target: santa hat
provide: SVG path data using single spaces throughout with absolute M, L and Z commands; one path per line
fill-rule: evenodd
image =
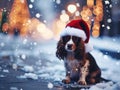
M 61 32 L 60 37 L 67 36 L 65 35 L 70 35 L 74 36 L 81 37 L 85 43 L 85 48 L 86 52 L 90 52 L 93 48 L 92 45 L 89 44 L 90 32 L 89 28 L 87 24 L 84 20 L 80 19 L 78 20 L 73 20 L 67 24 L 65 29 Z

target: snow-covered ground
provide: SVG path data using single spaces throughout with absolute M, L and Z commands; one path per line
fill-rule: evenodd
M 20 69 L 26 72 L 24 74 L 20 76 L 15 76 L 18 78 L 30 78 L 35 80 L 40 78 L 51 81 L 50 84 L 52 85 L 52 83 L 51 82 L 56 81 L 59 81 L 64 78 L 65 74 L 65 70 L 64 68 L 63 61 L 62 60 L 58 60 L 55 55 L 57 41 L 53 40 L 46 41 L 44 40 L 37 41 L 27 38 L 12 37 L 8 36 L 0 35 L 0 48 L 1 54 L 0 52 L 0 57 L 5 56 L 10 56 L 11 60 L 11 63 L 10 63 L 15 70 Z M 102 71 L 102 77 L 109 79 L 117 83 L 115 84 L 111 83 L 113 82 L 104 83 L 100 83 L 91 87 L 89 90 L 120 90 L 120 67 L 120 60 L 117 60 L 107 55 L 105 55 L 101 52 L 99 50 L 95 50 L 95 48 L 91 53 L 95 58 Z M 109 38 L 96 39 L 92 38 L 91 41 L 92 44 L 96 47 L 97 47 L 109 50 L 113 50 L 117 52 L 119 52 L 120 51 L 119 44 L 119 39 L 112 39 L 112 40 Z M 7 71 L 8 73 L 10 72 L 8 71 Z M 49 88 L 49 83 L 48 86 Z

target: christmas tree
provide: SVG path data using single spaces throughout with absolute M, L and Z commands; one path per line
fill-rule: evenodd
M 8 13 L 6 9 L 4 9 L 0 11 L 0 32 L 6 32 L 8 29 Z
M 27 23 L 29 19 L 30 16 L 28 7 L 27 2 L 26 0 L 14 0 L 11 11 L 9 15 L 10 29 L 10 33 L 12 33 L 12 34 L 16 32 L 18 32 L 22 35 L 25 35 L 27 31 L 26 30 Z

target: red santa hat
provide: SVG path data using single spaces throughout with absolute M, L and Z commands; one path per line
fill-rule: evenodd
M 61 32 L 60 37 L 67 36 L 65 35 L 70 35 L 74 36 L 81 37 L 85 43 L 85 46 L 86 52 L 90 52 L 93 48 L 92 45 L 89 44 L 90 35 L 90 31 L 88 26 L 86 22 L 84 20 L 80 19 L 78 20 L 73 20 L 67 24 L 65 29 Z

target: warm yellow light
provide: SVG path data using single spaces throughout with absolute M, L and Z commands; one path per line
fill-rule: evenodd
M 2 27 L 2 29 L 4 32 L 8 30 L 9 28 L 9 27 L 8 23 L 4 23 Z
M 94 37 L 98 37 L 100 33 L 99 34 L 99 30 L 94 30 L 92 33 L 93 38 Z
M 69 20 L 69 16 L 65 13 L 64 13 L 60 15 L 60 20 L 64 22 L 70 21 Z
M 70 5 L 69 4 L 67 8 L 70 13 L 74 13 L 77 9 L 75 5 L 71 4 Z
M 45 24 L 41 23 L 40 22 L 37 26 L 37 30 L 38 32 L 42 37 L 42 38 L 47 40 L 52 38 L 53 36 L 53 32 L 47 28 Z
M 100 28 L 100 23 L 96 21 L 94 23 L 93 30 L 96 29 L 94 30 L 99 30 Z
M 2 18 L 2 10 L 0 8 L 0 22 Z
M 87 6 L 91 8 L 92 8 L 94 4 L 94 0 L 87 0 Z

